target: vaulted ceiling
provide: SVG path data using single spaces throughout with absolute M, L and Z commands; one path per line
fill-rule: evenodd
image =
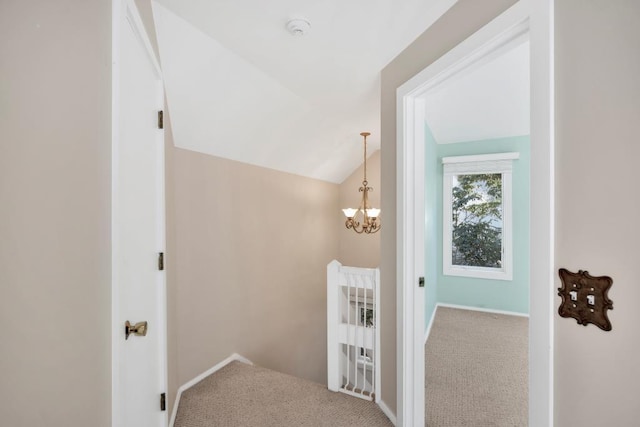
M 452 5 L 456 0 L 166 0 L 154 0 L 152 4 L 167 96 L 176 146 L 234 160 L 336 183 L 342 182 L 362 163 L 362 142 L 359 132 L 370 131 L 369 153 L 380 147 L 380 71 Z M 294 36 L 286 29 L 287 21 L 297 18 L 308 20 L 311 26 L 304 36 Z
M 425 97 L 425 119 L 437 143 L 442 144 L 500 138 L 512 136 L 528 135 L 530 131 L 530 102 L 529 43 L 526 37 L 493 53 L 488 57 L 432 90 Z

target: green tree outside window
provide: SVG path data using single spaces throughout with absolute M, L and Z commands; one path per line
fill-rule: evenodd
M 502 268 L 502 226 L 503 212 L 502 189 L 502 173 L 491 173 L 489 174 L 479 174 L 457 175 L 453 177 L 452 198 L 452 265 L 497 268 Z

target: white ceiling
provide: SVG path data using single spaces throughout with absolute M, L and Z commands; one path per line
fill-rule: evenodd
M 153 6 L 159 47 L 176 146 L 252 164 L 337 183 L 342 182 L 362 162 L 362 131 L 370 131 L 369 152 L 373 153 L 380 145 L 380 70 L 450 7 L 456 0 L 190 0 L 155 0 Z M 302 17 L 311 23 L 310 31 L 304 37 L 294 37 L 286 29 L 287 20 Z
M 437 143 L 442 144 L 525 135 L 530 134 L 530 113 L 529 42 L 524 38 L 518 43 L 510 45 L 473 67 L 432 90 L 425 97 L 425 114 L 427 123 Z
M 221 157 L 336 183 L 340 183 L 362 163 L 362 131 L 370 131 L 369 154 L 380 147 L 380 71 L 457 0 L 152 0 L 167 96 L 176 146 Z M 526 101 L 524 97 L 524 48 L 518 48 L 433 92 L 427 115 L 428 122 L 438 142 L 442 143 L 528 133 L 528 70 L 526 77 Z M 294 37 L 285 28 L 290 18 L 305 18 L 312 24 L 310 30 L 304 37 Z

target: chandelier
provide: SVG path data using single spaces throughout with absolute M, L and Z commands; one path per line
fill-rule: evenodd
M 367 159 L 366 138 L 371 134 L 368 132 L 363 132 L 360 134 L 364 139 L 364 176 L 362 184 L 358 191 L 362 193 L 362 199 L 357 209 L 351 208 L 342 209 L 347 218 L 345 224 L 347 229 L 352 229 L 359 234 L 363 233 L 370 234 L 377 232 L 380 229 L 381 225 L 378 219 L 381 210 L 376 208 L 371 208 L 368 201 L 368 193 L 374 190 L 368 186 L 367 175 L 367 167 L 366 165 Z

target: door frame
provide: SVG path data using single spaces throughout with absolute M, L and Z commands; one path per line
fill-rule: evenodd
M 554 0 L 521 0 L 509 9 L 402 85 L 397 90 L 397 309 L 398 394 L 398 426 L 424 425 L 425 416 L 424 409 L 424 289 L 418 287 L 418 278 L 425 275 L 425 258 L 423 237 L 425 217 L 424 194 L 425 159 L 424 146 L 424 104 L 420 99 L 428 90 L 480 58 L 497 43 L 504 43 L 518 27 L 527 26 L 529 33 L 530 44 L 531 98 L 531 175 L 530 183 L 531 198 L 529 372 L 529 426 L 553 426 L 553 343 L 554 271 L 554 47 Z
M 114 226 L 118 220 L 118 194 L 117 190 L 118 176 L 118 153 L 120 141 L 119 135 L 120 125 L 118 118 L 120 117 L 120 43 L 123 18 L 128 20 L 140 41 L 143 45 L 149 62 L 159 83 L 158 88 L 158 105 L 163 106 L 164 94 L 162 72 L 151 43 L 134 0 L 112 0 L 112 142 L 112 162 L 111 166 L 112 186 L 111 190 L 112 240 L 112 282 L 111 307 L 112 319 L 111 323 L 112 335 L 111 351 L 112 355 L 112 427 L 120 427 L 116 425 L 120 417 L 121 409 L 118 404 L 117 396 L 121 387 L 118 378 L 118 373 L 121 366 L 118 349 L 122 339 L 123 325 L 117 323 L 119 308 L 119 288 L 116 280 L 118 267 L 114 260 L 118 258 L 114 243 L 118 241 Z M 158 277 L 160 289 L 157 304 L 160 319 L 160 323 L 157 327 L 159 334 L 161 381 L 166 391 L 168 381 L 167 366 L 167 325 L 166 278 L 165 271 L 160 271 Z M 156 243 L 158 252 L 165 252 L 166 241 L 165 214 L 164 150 L 161 149 L 156 159 L 156 167 L 160 169 L 157 185 L 157 189 L 159 196 L 156 208 L 159 220 L 157 232 L 158 239 Z M 164 131 L 158 131 L 156 138 L 160 147 L 164 147 Z M 165 411 L 163 425 L 168 425 L 168 416 Z

